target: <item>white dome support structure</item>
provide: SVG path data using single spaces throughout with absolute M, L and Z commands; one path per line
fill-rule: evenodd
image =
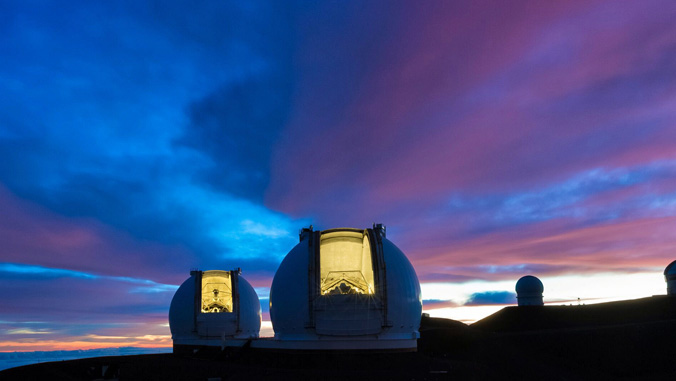
M 256 348 L 267 346 L 286 349 L 351 350 L 369 349 L 378 350 L 416 350 L 422 309 L 420 286 L 414 269 L 404 254 L 386 238 L 385 227 L 375 223 L 372 229 L 339 228 L 315 232 L 311 227 L 300 232 L 300 243 L 290 251 L 281 264 L 274 277 L 270 293 L 270 313 L 276 338 L 268 342 L 255 343 Z
M 672 262 L 665 268 L 664 273 L 665 280 L 667 284 L 667 295 L 676 296 L 676 260 Z
M 541 281 L 537 277 L 530 275 L 526 275 L 518 280 L 515 287 L 517 295 L 518 306 L 543 306 L 543 295 L 544 287 Z
M 191 277 L 186 280 L 175 293 L 170 306 L 169 321 L 175 352 L 191 351 L 205 347 L 212 347 L 241 346 L 247 341 L 259 336 L 261 321 L 261 311 L 259 299 L 254 289 L 241 275 L 241 269 L 229 271 L 218 270 L 204 271 L 195 270 L 190 272 Z

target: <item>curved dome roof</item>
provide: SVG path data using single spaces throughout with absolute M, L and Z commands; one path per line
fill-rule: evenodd
M 522 277 L 517 281 L 515 289 L 518 295 L 526 296 L 531 295 L 540 295 L 544 292 L 544 287 L 541 281 L 536 277 L 531 275 L 527 275 Z
M 172 335 L 186 335 L 191 334 L 194 328 L 194 312 L 195 282 L 196 284 L 195 277 L 191 271 L 191 277 L 184 281 L 173 296 L 170 306 L 169 315 L 169 324 Z
M 274 277 L 270 293 L 270 313 L 276 339 L 315 340 L 322 335 L 346 338 L 367 335 L 381 339 L 395 337 L 409 339 L 417 337 L 421 318 L 422 304 L 419 281 L 413 267 L 404 254 L 391 242 L 385 238 L 385 228 L 381 225 L 374 225 L 373 229 L 354 229 L 346 228 L 318 231 L 303 229 L 300 236 L 300 242 L 285 257 Z
M 676 276 L 676 260 L 674 260 L 666 267 L 664 271 L 664 275 L 667 276 L 671 275 L 672 276 Z
M 231 337 L 238 338 L 247 338 L 258 337 L 261 320 L 261 311 L 259 299 L 254 289 L 240 274 L 238 270 L 228 271 L 212 270 L 210 271 L 191 271 L 191 276 L 178 288 L 171 302 L 169 313 L 169 320 L 170 330 L 175 344 L 185 340 Z

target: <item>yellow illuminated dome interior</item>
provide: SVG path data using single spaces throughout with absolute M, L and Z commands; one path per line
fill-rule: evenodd
M 214 313 L 233 312 L 232 286 L 230 272 L 224 271 L 205 271 L 202 276 L 201 299 L 201 313 Z
M 322 233 L 320 245 L 320 273 L 321 295 L 348 294 L 374 294 L 374 276 L 370 242 L 366 232 L 344 231 Z

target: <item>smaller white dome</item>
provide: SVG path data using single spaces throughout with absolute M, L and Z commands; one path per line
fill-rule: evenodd
M 544 290 L 544 287 L 541 281 L 536 277 L 531 275 L 527 275 L 519 279 L 516 284 L 516 292 L 519 294 L 542 294 Z
M 191 276 L 180 286 L 171 302 L 169 314 L 169 323 L 174 345 L 212 345 L 212 341 L 219 345 L 224 338 L 245 339 L 258 337 L 261 323 L 261 311 L 259 299 L 254 289 L 240 274 L 239 270 L 227 271 L 213 270 L 211 271 L 191 271 Z
M 537 277 L 530 275 L 521 277 L 517 282 L 515 289 L 516 289 L 518 304 L 519 306 L 534 305 L 543 305 L 543 295 L 544 287 L 541 281 Z

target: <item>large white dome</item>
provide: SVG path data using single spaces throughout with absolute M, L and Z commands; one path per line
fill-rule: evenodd
M 228 338 L 233 339 L 246 339 L 258 337 L 261 323 L 261 311 L 259 299 L 254 289 L 240 274 L 239 270 L 227 271 L 213 270 L 211 271 L 191 271 L 191 276 L 177 290 L 170 305 L 169 320 L 174 346 L 179 345 L 202 346 L 207 345 L 221 345 L 222 341 Z
M 422 308 L 420 285 L 414 269 L 404 254 L 391 242 L 385 238 L 385 227 L 375 224 L 373 229 L 354 229 L 346 228 L 318 231 L 303 229 L 300 236 L 300 243 L 289 252 L 281 264 L 274 277 L 270 293 L 270 315 L 277 340 L 319 341 L 323 342 L 360 339 L 395 340 L 406 340 L 403 346 L 414 346 L 420 323 Z

